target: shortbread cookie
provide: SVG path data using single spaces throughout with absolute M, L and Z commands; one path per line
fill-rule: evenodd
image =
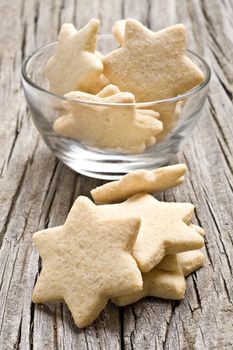
M 194 210 L 194 206 L 189 203 L 169 203 L 161 202 L 157 200 L 149 194 L 136 194 L 123 203 L 117 204 L 98 206 L 103 210 L 114 216 L 114 212 L 131 213 L 140 216 L 141 220 L 141 225 L 137 239 L 132 252 L 134 257 L 137 261 L 139 267 L 142 272 L 147 272 L 154 268 L 163 258 L 167 254 L 172 254 L 201 248 L 204 244 L 203 238 L 194 230 L 189 226 Z
M 125 26 L 126 20 L 118 20 L 120 21 L 116 21 L 112 29 L 112 32 L 116 40 L 119 44 L 121 46 L 125 45 L 124 44 L 125 28 Z
M 135 302 L 144 297 L 149 296 L 159 297 L 164 299 L 168 299 L 179 300 L 183 298 L 186 289 L 186 285 L 183 273 L 177 261 L 176 255 L 172 254 L 170 255 L 166 255 L 159 265 L 149 272 L 142 274 L 143 278 L 143 290 L 131 293 L 127 293 L 126 295 L 111 299 L 113 303 L 119 306 L 124 306 Z
M 162 140 L 175 128 L 179 121 L 181 117 L 182 109 L 184 104 L 184 100 L 182 100 L 175 103 L 165 103 L 158 107 L 158 110 L 160 110 L 162 114 L 163 126 L 163 131 L 158 135 L 157 139 L 158 141 Z
M 164 126 L 163 130 L 160 134 L 158 140 L 162 140 L 175 128 L 179 121 L 181 117 L 181 114 L 183 105 L 183 101 L 182 100 L 175 103 L 167 103 L 157 109 L 160 109 L 163 115 L 162 119 L 163 119 Z
M 152 110 L 150 116 L 142 111 L 137 112 L 134 105 L 128 106 L 124 106 L 124 104 L 135 102 L 134 96 L 129 93 L 120 93 L 104 98 L 77 91 L 66 94 L 65 97 L 72 100 L 65 102 L 65 107 L 69 114 L 57 119 L 54 124 L 54 130 L 59 134 L 82 142 L 93 147 L 97 147 L 101 149 L 110 149 L 125 153 L 141 153 L 146 149 L 148 139 L 151 143 L 151 137 L 155 138 L 158 133 L 162 131 L 162 123 L 156 119 L 160 116 Z M 89 101 L 89 104 L 75 102 L 80 100 Z M 120 106 L 114 106 L 113 104 L 123 104 Z M 101 103 L 106 105 L 97 105 Z
M 159 297 L 165 299 L 174 299 L 178 300 L 183 298 L 186 287 L 184 278 L 204 265 L 205 258 L 203 253 L 197 250 L 198 251 L 192 251 L 180 253 L 176 255 L 172 254 L 166 255 L 160 263 L 153 269 L 147 273 L 143 273 L 143 290 L 139 291 L 112 299 L 113 303 L 119 306 L 125 306 L 135 302 L 144 297 L 149 296 Z
M 182 101 L 180 101 L 176 103 L 166 103 L 159 104 L 155 106 L 155 110 L 158 110 L 161 115 L 161 119 L 163 122 L 163 128 L 162 132 L 158 135 L 157 140 L 159 141 L 165 138 L 171 131 L 174 128 L 178 121 L 180 117 L 181 109 L 182 105 Z M 120 46 L 124 46 L 125 26 L 126 20 L 120 20 L 116 22 L 115 23 L 112 29 L 113 34 Z
M 97 96 L 103 98 L 108 97 L 121 92 L 119 88 L 116 86 L 112 84 L 108 84 L 107 86 L 102 89 L 102 90 L 98 92 Z
M 199 226 L 194 224 L 192 224 L 188 225 L 200 235 L 203 237 L 205 236 L 205 232 L 203 228 Z
M 198 250 L 193 251 L 189 251 L 177 254 L 168 254 L 163 259 L 156 267 L 147 273 L 142 274 L 143 278 L 143 290 L 112 299 L 112 302 L 119 306 L 124 306 L 133 303 L 146 296 L 152 296 L 170 299 L 182 299 L 186 288 L 184 281 L 184 276 L 186 277 L 204 265 L 205 257 L 203 253 Z M 203 236 L 205 231 L 199 226 L 191 224 L 189 226 L 193 228 L 197 232 Z
M 101 75 L 94 80 L 94 78 L 88 88 L 85 89 L 85 93 L 86 92 L 93 94 L 97 94 L 108 85 L 110 84 L 108 80 L 104 75 L 105 74 L 101 74 Z
M 125 22 L 121 21 L 113 27 L 113 33 L 122 47 L 110 53 L 103 58 L 104 68 L 104 73 L 110 82 L 118 86 L 121 91 L 128 91 L 134 94 L 137 102 L 157 101 L 177 96 L 193 88 L 203 82 L 204 78 L 203 74 L 200 70 L 186 55 L 186 28 L 181 24 L 175 25 L 164 29 L 157 32 L 153 32 L 134 19 L 127 19 Z M 164 125 L 163 131 L 157 139 L 162 140 L 175 126 L 179 115 L 176 112 L 176 102 L 156 103 L 153 108 L 160 113 L 160 118 Z
M 184 276 L 187 276 L 198 269 L 203 266 L 205 262 L 205 258 L 204 254 L 200 251 L 199 250 L 195 250 L 193 251 L 189 251 L 177 254 L 177 256 L 178 262 L 183 272 Z
M 128 198 L 137 193 L 143 192 L 144 193 L 153 193 L 158 191 L 162 191 L 173 187 L 178 185 L 182 183 L 184 178 L 183 177 L 187 169 L 186 164 L 178 164 L 176 165 L 168 166 L 149 171 L 145 170 L 138 170 L 130 173 L 122 177 L 120 180 L 112 182 L 107 183 L 91 191 L 91 194 L 96 204 L 103 204 L 119 202 L 124 200 Z
M 132 247 L 135 241 L 140 224 L 140 219 L 134 216 L 125 214 L 112 217 L 104 213 L 87 198 L 80 196 L 75 202 L 63 226 L 52 228 L 38 232 L 33 235 L 33 240 L 42 258 L 43 267 L 33 292 L 33 302 L 42 303 L 65 300 L 78 327 L 84 327 L 90 324 L 96 318 L 107 303 L 108 299 L 129 293 L 138 291 L 142 289 L 142 277 L 135 261 L 131 255 Z
M 194 250 L 196 251 L 189 251 L 177 254 L 177 256 L 178 262 L 183 272 L 184 276 L 187 276 L 198 269 L 203 266 L 205 262 L 205 258 L 204 254 L 200 251 L 198 250 Z M 205 233 L 202 227 L 198 226 L 199 225 L 190 224 L 189 226 L 199 234 L 203 237 L 204 237 Z
M 95 54 L 98 58 L 102 60 L 105 56 L 99 51 L 97 50 L 96 49 Z
M 108 85 L 111 83 L 109 81 L 103 73 L 101 75 L 96 77 L 95 80 L 93 77 L 91 84 L 85 89 L 85 93 L 86 92 L 93 94 L 97 94 Z M 95 51 L 95 55 L 102 61 L 104 57 L 101 52 L 97 51 Z
M 157 111 L 161 113 L 161 119 L 163 123 L 163 128 L 162 132 L 158 135 L 158 141 L 164 140 L 166 136 L 170 134 L 176 125 L 180 118 L 180 109 L 178 103 L 174 103 L 169 102 L 171 103 L 164 103 L 156 105 L 152 108 Z
M 186 55 L 186 30 L 183 24 L 175 25 L 164 29 L 157 32 L 153 32 L 134 19 L 126 19 L 125 28 L 124 46 L 107 54 L 103 60 L 104 64 L 104 73 L 110 82 L 118 86 L 121 91 L 127 91 L 131 92 L 135 95 L 136 101 L 151 101 L 164 99 L 173 97 L 189 90 L 203 82 L 203 74 L 200 70 Z
M 101 59 L 95 55 L 96 41 L 97 33 L 99 29 L 99 20 L 93 18 L 85 27 L 78 31 L 75 28 L 72 24 L 63 24 L 59 33 L 57 46 L 52 56 L 47 63 L 44 69 L 44 72 L 49 81 L 49 89 L 53 92 L 62 95 L 73 90 L 81 90 L 88 91 L 93 84 L 93 81 L 97 81 L 103 72 L 103 65 Z

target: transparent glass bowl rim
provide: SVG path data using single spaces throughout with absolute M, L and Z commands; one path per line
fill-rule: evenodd
M 25 58 L 22 63 L 22 68 L 21 72 L 23 80 L 25 80 L 30 86 L 39 91 L 61 100 L 64 101 L 71 101 L 78 104 L 82 104 L 120 107 L 133 106 L 138 108 L 154 106 L 154 105 L 162 103 L 166 103 L 177 102 L 181 100 L 186 99 L 194 95 L 205 88 L 208 84 L 210 80 L 211 76 L 211 70 L 207 62 L 200 56 L 192 51 L 188 49 L 186 51 L 197 58 L 201 62 L 204 67 L 204 80 L 201 84 L 194 88 L 184 93 L 171 98 L 164 99 L 145 102 L 122 103 L 110 102 L 97 102 L 85 100 L 72 99 L 67 97 L 56 94 L 45 89 L 38 85 L 32 80 L 30 78 L 27 73 L 27 68 L 33 58 L 48 49 L 57 44 L 57 42 L 53 42 L 36 50 L 30 55 Z M 109 34 L 103 35 L 98 35 L 98 39 L 113 39 L 113 35 Z

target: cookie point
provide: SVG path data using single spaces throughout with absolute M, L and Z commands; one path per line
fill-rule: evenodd
M 40 236 L 40 231 L 36 232 L 32 235 L 32 240 L 35 245 L 36 245 L 37 242 Z
M 131 18 L 128 18 L 125 22 L 125 35 L 127 35 L 127 32 L 133 30 L 142 30 L 144 27 L 140 22 L 135 19 Z
M 180 286 L 176 288 L 177 299 L 179 300 L 183 299 L 186 291 L 186 285 L 184 280 L 184 283 Z
M 186 172 L 188 169 L 187 165 L 183 163 L 179 164 L 180 169 L 182 169 Z
M 63 23 L 60 28 L 60 33 L 64 31 L 75 31 L 76 33 L 76 29 L 75 26 L 71 23 Z
M 178 23 L 173 26 L 182 30 L 186 31 L 186 28 L 184 24 L 182 23 Z
M 71 23 L 63 23 L 61 26 L 61 30 L 69 28 L 75 28 L 73 24 Z
M 90 206 L 94 205 L 94 204 L 88 197 L 84 196 L 83 197 L 82 195 L 78 197 L 75 202 L 84 204 Z
M 180 176 L 184 175 L 188 169 L 186 165 L 187 164 L 182 163 L 180 164 L 176 164 L 172 166 L 175 171 L 176 169 L 177 174 L 178 172 Z
M 135 103 L 135 98 L 133 94 L 128 92 L 122 92 L 115 94 L 109 97 L 109 99 L 111 102 L 118 103 Z
M 100 20 L 98 19 L 92 19 L 88 22 L 87 26 L 89 26 L 93 28 L 96 28 L 98 30 L 100 26 Z
M 78 32 L 77 31 L 73 24 L 71 23 L 63 23 L 60 29 L 60 31 L 58 37 L 58 41 L 62 41 L 67 39 L 73 35 L 74 35 Z

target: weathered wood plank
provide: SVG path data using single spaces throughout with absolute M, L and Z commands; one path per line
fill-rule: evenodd
M 233 188 L 232 172 L 233 166 L 232 150 L 233 146 L 232 94 L 233 80 L 232 55 L 233 45 L 232 1 L 182 0 L 119 1 L 95 0 L 90 1 L 62 0 L 42 1 L 34 0 L 7 2 L 0 0 L 0 12 L 2 16 L 0 36 L 0 57 L 1 73 L 0 77 L 2 114 L 0 126 L 0 200 L 1 206 L 0 229 L 0 349 L 120 349 L 228 349 L 233 348 L 232 332 L 233 326 L 233 285 L 232 281 L 233 249 L 232 228 L 233 208 L 231 204 Z M 190 170 L 185 183 L 180 187 L 159 195 L 160 199 L 168 201 L 192 201 L 197 207 L 194 221 L 206 229 L 206 267 L 188 278 L 188 289 L 185 299 L 179 303 L 148 298 L 124 309 L 120 309 L 110 304 L 93 325 L 81 331 L 76 328 L 65 305 L 34 306 L 31 302 L 31 294 L 40 265 L 38 254 L 31 244 L 31 235 L 38 229 L 63 223 L 73 201 L 80 194 L 89 195 L 89 190 L 101 182 L 78 175 L 56 160 L 46 147 L 32 124 L 20 86 L 20 63 L 23 57 L 38 47 L 55 39 L 61 23 L 71 22 L 80 27 L 93 17 L 101 18 L 102 24 L 101 32 L 109 32 L 114 21 L 124 17 L 134 17 L 155 30 L 174 23 L 183 22 L 188 28 L 190 47 L 204 56 L 211 65 L 213 74 L 208 101 L 203 114 L 192 137 L 183 148 L 177 160 L 186 162 Z
M 114 349 L 119 348 L 120 329 L 119 310 L 115 307 L 109 306 L 94 325 L 85 331 L 77 331 L 69 313 L 65 307 L 58 305 L 42 309 L 31 304 L 31 295 L 39 265 L 38 255 L 32 247 L 31 240 L 31 234 L 38 229 L 50 225 L 56 225 L 63 222 L 71 205 L 78 194 L 89 195 L 90 189 L 97 184 L 95 180 L 91 180 L 75 174 L 64 166 L 57 162 L 44 145 L 31 122 L 29 115 L 26 111 L 26 106 L 22 92 L 18 86 L 18 96 L 10 92 L 9 100 L 5 101 L 3 96 L 4 106 L 10 115 L 5 125 L 1 125 L 2 141 L 6 151 L 12 148 L 8 163 L 1 158 L 5 167 L 2 172 L 1 187 L 1 202 L 3 209 L 1 220 L 3 243 L 1 251 L 1 267 L 0 276 L 2 289 L 0 293 L 1 327 L 1 346 L 5 349 L 14 348 L 29 349 L 32 343 L 35 349 L 74 348 L 82 348 L 101 349 L 104 344 L 111 344 Z M 20 63 L 23 56 L 29 53 L 37 47 L 56 39 L 62 15 L 62 10 L 68 7 L 58 1 L 48 3 L 44 2 L 28 1 L 26 6 L 23 1 L 6 8 L 8 16 L 5 22 L 4 35 L 9 33 L 10 29 L 8 25 L 10 16 L 15 16 L 20 8 L 22 14 L 14 37 L 20 36 L 20 40 L 12 41 L 9 54 L 13 61 L 17 56 L 18 62 L 13 68 L 7 61 L 8 55 L 2 67 L 3 73 L 1 82 L 4 87 L 7 81 L 9 90 L 19 85 Z M 67 21 L 73 21 L 73 16 L 75 12 L 75 4 L 69 3 L 70 12 L 64 11 Z M 21 119 L 17 121 L 15 117 L 18 113 Z M 2 46 L 7 44 L 8 36 Z M 15 74 L 12 82 L 11 74 Z M 10 137 L 18 138 L 11 141 Z M 21 23 L 24 28 L 21 33 Z M 14 103 L 17 97 L 18 104 Z
M 207 349 L 222 348 L 227 349 L 232 347 L 232 341 L 229 335 L 233 325 L 232 319 L 228 316 L 233 312 L 232 304 L 233 300 L 232 267 L 233 262 L 231 230 L 233 217 L 230 205 L 232 197 L 232 155 L 230 151 L 232 139 L 232 100 L 226 92 L 215 72 L 223 70 L 214 57 L 214 48 L 211 44 L 208 23 L 203 12 L 203 6 L 208 6 L 212 8 L 211 12 L 214 17 L 219 17 L 219 1 L 214 7 L 212 2 L 181 2 L 169 1 L 168 11 L 162 11 L 163 5 L 153 0 L 151 10 L 150 23 L 152 28 L 156 30 L 170 24 L 183 21 L 189 30 L 190 47 L 204 55 L 213 68 L 213 75 L 209 98 L 209 103 L 205 107 L 204 113 L 192 138 L 178 159 L 187 163 L 191 172 L 187 177 L 185 185 L 172 191 L 167 191 L 165 195 L 160 197 L 168 201 L 174 200 L 181 201 L 191 201 L 197 206 L 196 219 L 206 230 L 207 234 L 206 240 L 207 266 L 196 274 L 188 278 L 188 291 L 185 298 L 181 303 L 167 302 L 165 310 L 161 302 L 146 300 L 127 308 L 125 312 L 125 344 L 127 349 L 135 349 L 139 348 L 148 349 L 156 348 L 175 349 Z M 225 78 L 232 85 L 231 75 L 226 72 Z M 161 11 L 158 19 L 155 13 L 154 9 Z M 220 19 L 224 20 L 224 10 Z M 218 52 L 220 60 L 223 53 Z M 224 320 L 224 327 L 220 326 Z M 174 13 L 178 14 L 176 19 Z M 212 22 L 216 25 L 214 18 Z M 153 309 L 148 311 L 148 307 Z

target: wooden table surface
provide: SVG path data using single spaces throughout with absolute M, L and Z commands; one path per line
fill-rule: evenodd
M 227 0 L 176 0 L 111 0 L 40 0 L 0 0 L 1 27 L 0 34 L 0 63 L 1 67 L 0 84 L 1 112 L 0 135 L 0 201 L 1 205 L 0 226 L 0 350 L 23 349 L 65 349 L 164 349 L 233 349 L 233 282 L 232 269 L 233 261 L 232 200 L 233 180 L 232 176 L 233 162 L 233 109 L 232 102 L 233 78 L 233 0 Z M 93 17 L 99 17 L 102 23 L 101 32 L 110 32 L 112 24 L 120 18 L 135 17 L 154 30 L 182 21 L 187 27 L 190 48 L 204 56 L 212 68 L 212 77 L 209 94 L 202 117 L 192 135 L 175 161 L 185 162 L 190 170 L 183 185 L 158 196 L 158 198 L 167 201 L 191 201 L 196 207 L 194 222 L 204 227 L 206 234 L 206 266 L 187 278 L 187 290 L 184 300 L 177 302 L 147 298 L 133 305 L 120 309 L 110 303 L 93 325 L 81 330 L 76 328 L 66 306 L 62 304 L 39 306 L 31 303 L 31 294 L 40 266 L 39 256 L 31 241 L 32 234 L 39 229 L 62 224 L 75 198 L 80 194 L 89 196 L 90 189 L 100 184 L 100 180 L 91 179 L 75 173 L 56 159 L 45 145 L 32 123 L 20 83 L 20 65 L 23 58 L 35 49 L 56 39 L 61 23 L 71 22 L 80 27 Z

